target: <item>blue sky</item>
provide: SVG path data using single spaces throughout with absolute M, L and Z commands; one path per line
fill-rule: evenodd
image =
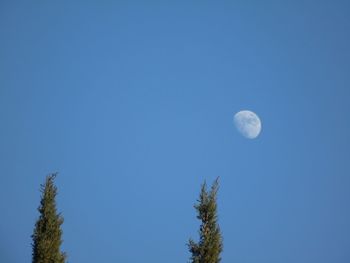
M 350 262 L 349 161 L 350 135 L 350 74 L 350 5 L 345 1 L 193 1 L 156 2 L 96 1 L 38 1 L 34 2 L 0 1 L 0 261 L 10 263 L 31 261 L 31 238 L 40 199 L 39 186 L 49 172 L 60 172 L 56 182 L 59 189 L 58 208 L 65 218 L 63 248 L 68 254 L 70 262 L 187 262 L 189 255 L 186 245 L 189 237 L 197 238 L 198 224 L 193 207 L 203 180 L 210 182 L 220 175 L 219 220 L 224 238 L 223 262 L 258 263 L 329 263 Z M 254 110 L 262 118 L 263 130 L 256 140 L 248 140 L 238 134 L 232 123 L 234 113 L 243 109 Z

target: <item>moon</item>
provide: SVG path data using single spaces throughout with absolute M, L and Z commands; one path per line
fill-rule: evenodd
M 245 137 L 249 139 L 253 139 L 257 138 L 261 131 L 262 125 L 260 120 L 258 116 L 254 112 L 247 110 L 243 110 L 236 113 L 233 118 L 234 124 L 238 131 L 240 133 Z

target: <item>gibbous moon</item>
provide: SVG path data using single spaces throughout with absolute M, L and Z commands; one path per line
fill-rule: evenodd
M 254 139 L 260 134 L 262 125 L 260 120 L 258 116 L 253 112 L 248 110 L 242 110 L 244 111 L 240 111 L 234 115 L 233 121 L 235 126 L 240 133 L 245 137 L 249 139 Z

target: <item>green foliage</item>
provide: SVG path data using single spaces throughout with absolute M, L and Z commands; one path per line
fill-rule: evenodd
M 64 263 L 65 261 L 66 255 L 59 250 L 62 243 L 61 237 L 62 233 L 61 226 L 63 222 L 63 217 L 57 213 L 55 198 L 57 194 L 57 188 L 54 184 L 54 180 L 57 174 L 53 174 L 46 177 L 45 183 L 41 185 L 41 201 L 38 210 L 40 214 L 39 218 L 36 223 L 32 237 L 33 241 L 32 246 L 32 263 Z
M 199 198 L 198 203 L 194 206 L 197 212 L 197 217 L 201 222 L 200 228 L 199 232 L 200 238 L 199 242 L 197 243 L 190 239 L 188 245 L 189 250 L 192 255 L 190 261 L 192 263 L 218 263 L 221 261 L 220 254 L 223 249 L 222 237 L 220 231 L 218 223 L 217 208 L 217 201 L 216 203 L 218 189 L 219 185 L 218 183 L 218 179 L 216 179 L 212 186 L 210 191 L 207 191 L 207 187 L 205 181 L 202 186 Z

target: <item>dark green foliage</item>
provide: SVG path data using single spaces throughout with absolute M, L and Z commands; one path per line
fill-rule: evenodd
M 199 232 L 200 238 L 199 242 L 197 243 L 190 239 L 188 245 L 191 256 L 190 263 L 218 263 L 221 261 L 220 254 L 223 249 L 223 245 L 220 230 L 218 223 L 217 210 L 217 203 L 216 201 L 218 189 L 218 179 L 216 179 L 209 192 L 207 190 L 206 183 L 203 184 L 201 190 L 199 199 L 197 204 L 194 206 L 197 211 L 197 217 L 201 222 L 200 228 Z
M 63 218 L 56 210 L 56 203 L 55 198 L 57 194 L 57 188 L 54 184 L 54 180 L 57 174 L 53 174 L 46 177 L 45 183 L 41 185 L 41 193 L 42 193 L 40 205 L 38 209 L 40 215 L 35 225 L 34 232 L 32 236 L 33 241 L 32 246 L 32 263 L 64 263 L 66 255 L 59 250 L 62 243 L 61 237 L 62 233 L 61 226 L 63 222 Z

